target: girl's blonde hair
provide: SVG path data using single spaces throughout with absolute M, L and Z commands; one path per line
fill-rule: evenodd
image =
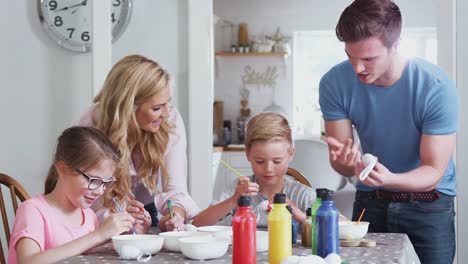
M 252 117 L 248 122 L 246 126 L 245 139 L 244 143 L 247 151 L 249 151 L 253 143 L 258 142 L 268 142 L 278 140 L 283 140 L 288 142 L 293 147 L 292 132 L 287 119 L 281 114 L 274 112 L 260 112 Z
M 117 149 L 107 137 L 97 129 L 90 127 L 72 127 L 65 130 L 58 138 L 54 159 L 45 182 L 45 189 L 44 194 L 49 194 L 55 189 L 58 179 L 58 175 L 55 164 L 59 161 L 63 162 L 73 169 L 79 169 L 85 171 L 95 166 L 105 159 L 113 160 L 117 168 L 119 161 L 119 155 Z
M 156 62 L 140 55 L 131 55 L 123 58 L 114 65 L 107 77 L 102 90 L 94 99 L 99 108 L 99 116 L 96 123 L 98 129 L 108 136 L 118 149 L 120 154 L 121 164 L 116 174 L 117 182 L 112 189 L 104 194 L 103 205 L 108 208 L 113 208 L 110 198 L 114 197 L 120 202 L 125 200 L 128 193 L 131 193 L 130 160 L 135 156 L 142 161 L 141 167 L 137 170 L 137 174 L 150 193 L 157 193 L 156 183 L 160 171 L 166 185 L 169 176 L 164 164 L 164 156 L 169 140 L 169 134 L 173 126 L 164 118 L 157 133 L 151 133 L 140 129 L 136 117 L 136 112 L 143 103 L 152 97 L 159 94 L 164 89 L 169 87 L 171 78 L 168 72 Z

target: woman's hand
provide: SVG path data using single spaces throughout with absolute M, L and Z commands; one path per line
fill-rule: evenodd
M 109 216 L 104 222 L 104 223 L 100 225 L 96 231 L 99 233 L 102 240 L 105 241 L 113 236 L 123 234 L 121 233 L 128 232 L 133 226 L 135 219 L 131 215 L 125 212 L 117 212 L 119 213 L 114 213 Z
M 151 226 L 152 221 L 149 212 L 144 209 L 144 205 L 140 202 L 136 200 L 131 200 L 127 206 L 126 208 L 126 212 L 130 214 L 134 219 L 135 217 L 134 228 L 135 232 L 139 234 L 143 234 L 148 233 L 149 230 Z
M 181 231 L 184 229 L 185 223 L 185 211 L 184 209 L 177 206 L 173 206 L 172 209 L 172 213 L 173 217 L 171 219 L 170 214 L 168 209 L 165 210 L 164 215 L 164 216 L 159 219 L 159 223 L 158 225 L 159 229 L 163 232 L 176 230 L 177 231 Z
M 259 190 L 259 185 L 255 182 L 250 182 L 249 178 L 245 176 L 243 176 L 238 178 L 238 181 L 236 190 L 234 195 L 236 199 L 236 201 L 238 200 L 240 196 L 255 196 L 258 194 Z

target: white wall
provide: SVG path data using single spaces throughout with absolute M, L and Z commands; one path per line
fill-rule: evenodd
M 237 24 L 243 22 L 247 23 L 250 40 L 255 36 L 260 37 L 273 34 L 279 26 L 283 35 L 292 36 L 295 31 L 316 30 L 328 30 L 333 31 L 343 9 L 353 1 L 349 0 L 321 0 L 317 1 L 303 0 L 293 0 L 289 1 L 277 0 L 258 0 L 254 1 L 248 0 L 213 0 L 213 11 L 218 17 Z M 275 57 L 218 57 L 216 61 L 217 65 L 217 76 L 215 80 L 215 99 L 224 101 L 224 120 L 231 120 L 233 125 L 239 114 L 241 97 L 239 90 L 243 87 L 241 78 L 244 73 L 244 67 L 249 64 L 258 72 L 264 72 L 268 66 L 276 66 L 279 74 L 275 92 L 275 102 L 285 109 L 288 117 L 292 121 L 293 105 L 293 67 L 292 56 L 285 60 Z M 404 27 L 436 27 L 436 0 L 419 0 L 405 1 L 396 1 L 402 11 Z M 249 86 L 250 94 L 249 103 L 253 114 L 262 110 L 271 103 L 273 95 L 272 88 L 258 88 Z M 237 25 L 234 29 L 234 34 L 230 34 L 230 27 L 223 27 L 221 22 L 215 28 L 215 51 L 229 51 L 231 44 L 237 44 Z
M 76 117 L 89 102 L 92 95 L 92 75 L 91 68 L 92 58 L 90 53 L 82 54 L 69 52 L 55 44 L 46 34 L 39 21 L 37 10 L 37 1 L 12 1 L 8 8 L 0 9 L 0 26 L 2 33 L 2 40 L 0 44 L 1 61 L 0 66 L 0 78 L 2 82 L 0 90 L 0 118 L 2 125 L 0 132 L 0 171 L 16 178 L 33 195 L 42 192 L 44 179 L 50 164 L 52 152 L 57 136 L 69 123 L 72 118 Z
M 42 183 L 48 169 L 56 139 L 62 130 L 87 107 L 92 103 L 92 53 L 72 53 L 58 46 L 48 37 L 40 24 L 37 12 L 37 1 L 13 1 L 9 7 L 0 10 L 0 26 L 4 36 L 0 45 L 1 58 L 0 69 L 2 84 L 0 90 L 0 118 L 2 125 L 0 132 L 0 171 L 18 179 L 32 195 L 42 192 Z M 127 30 L 121 38 L 113 47 L 113 62 L 126 55 L 137 53 L 153 58 L 163 64 L 174 76 L 177 88 L 173 90 L 175 104 L 180 107 L 184 117 L 187 117 L 187 17 L 187 4 L 185 0 L 173 1 L 138 0 L 134 2 L 133 15 Z
M 31 195 L 42 193 L 44 180 L 51 162 L 57 136 L 86 108 L 91 105 L 93 94 L 92 53 L 75 53 L 63 49 L 49 38 L 39 21 L 37 10 L 37 1 L 26 1 L 12 1 L 7 8 L 0 9 L 0 27 L 2 34 L 0 45 L 0 117 L 1 122 L 0 135 L 0 172 L 8 174 L 18 180 Z M 113 62 L 126 55 L 137 53 L 147 56 L 160 62 L 173 74 L 176 84 L 173 94 L 174 104 L 179 108 L 186 123 L 188 122 L 187 45 L 187 0 L 172 1 L 156 0 L 135 0 L 132 19 L 121 39 L 113 45 Z
M 133 14 L 129 25 L 126 31 L 121 37 L 113 46 L 113 63 L 125 56 L 132 54 L 139 54 L 150 57 L 160 63 L 173 75 L 175 82 L 175 89 L 172 90 L 172 101 L 179 110 L 187 124 L 188 112 L 188 74 L 187 70 L 188 56 L 187 52 L 188 46 L 187 16 L 188 12 L 187 7 L 188 7 L 187 0 L 173 0 L 169 1 L 159 0 L 134 0 Z

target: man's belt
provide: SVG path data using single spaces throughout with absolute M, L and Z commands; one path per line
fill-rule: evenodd
M 420 201 L 425 202 L 432 202 L 438 200 L 440 196 L 440 193 L 434 190 L 426 192 L 394 192 L 380 189 L 370 192 L 370 195 L 378 199 L 387 201 L 402 202 Z

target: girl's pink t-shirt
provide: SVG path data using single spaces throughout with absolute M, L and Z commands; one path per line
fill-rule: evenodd
M 28 238 L 34 240 L 39 246 L 41 251 L 45 251 L 60 246 L 94 231 L 99 225 L 96 215 L 91 208 L 83 209 L 84 221 L 81 226 L 71 226 L 58 216 L 46 201 L 44 195 L 38 195 L 20 204 L 19 208 L 18 206 L 10 240 L 8 264 L 17 263 L 16 248 L 15 248 L 18 241 L 23 238 Z

